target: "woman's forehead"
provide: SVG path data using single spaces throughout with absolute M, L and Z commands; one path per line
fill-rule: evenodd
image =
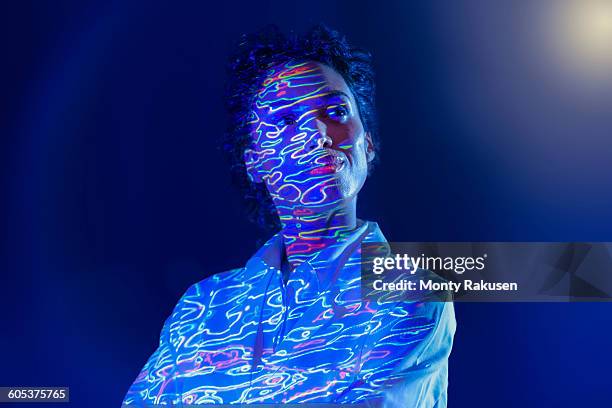
M 291 61 L 273 66 L 267 73 L 266 77 L 264 80 L 262 89 L 273 86 L 277 83 L 281 83 L 288 82 L 310 78 L 314 76 L 322 74 L 322 67 L 320 63 L 312 61 L 306 61 L 300 62 Z
M 311 101 L 316 102 L 317 99 L 330 94 L 340 92 L 350 95 L 350 91 L 341 75 L 332 69 L 320 63 L 312 61 L 305 62 L 290 62 L 272 67 L 258 92 L 255 101 L 257 110 L 264 109 L 271 111 L 299 103 Z

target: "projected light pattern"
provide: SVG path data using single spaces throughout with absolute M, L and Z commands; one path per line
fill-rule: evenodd
M 318 63 L 291 61 L 270 69 L 256 97 L 250 122 L 253 142 L 246 155 L 246 164 L 253 181 L 266 183 L 268 191 L 273 200 L 281 222 L 287 256 L 292 265 L 297 265 L 315 256 L 320 249 L 335 245 L 344 238 L 349 227 L 347 213 L 355 210 L 346 205 L 347 201 L 355 198 L 367 175 L 366 135 L 358 114 L 356 104 L 351 92 L 339 75 L 335 76 Z
M 333 140 L 327 128 L 333 126 L 341 126 L 357 116 L 349 96 L 330 87 L 319 66 L 312 63 L 287 63 L 271 70 L 257 96 L 250 123 L 253 130 L 253 148 L 247 160 L 247 167 L 256 173 L 268 186 L 273 199 L 282 215 L 292 209 L 303 206 L 316 207 L 320 205 L 328 208 L 346 196 L 346 190 L 352 187 L 347 183 L 349 163 L 346 151 L 355 147 L 347 140 Z M 333 138 L 347 137 L 335 133 Z
M 333 248 L 339 254 L 335 257 L 326 248 L 327 267 L 333 270 L 334 281 L 323 290 L 312 268 L 305 262 L 293 272 L 287 283 L 283 284 L 280 263 L 283 247 L 280 233 L 268 241 L 243 268 L 216 275 L 192 286 L 183 296 L 164 326 L 159 347 L 151 357 L 125 397 L 124 404 L 275 403 L 331 402 L 346 403 L 375 398 L 392 386 L 408 379 L 420 387 L 415 392 L 436 395 L 445 387 L 446 358 L 449 354 L 454 322 L 447 303 L 371 303 L 360 300 L 359 243 L 364 242 L 382 242 L 384 238 L 375 223 L 365 223 L 339 248 Z M 431 343 L 443 346 L 430 348 Z

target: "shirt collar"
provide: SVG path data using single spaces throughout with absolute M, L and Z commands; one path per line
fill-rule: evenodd
M 359 253 L 360 245 L 367 242 L 388 243 L 376 222 L 365 221 L 353 233 L 340 243 L 327 248 L 318 253 L 318 255 L 309 262 L 304 262 L 291 273 L 316 273 L 317 277 L 314 281 L 318 283 L 317 293 L 324 290 L 332 283 L 336 281 L 350 258 Z M 284 247 L 281 233 L 279 231 L 265 243 L 249 260 L 246 265 L 246 269 L 253 271 L 257 270 L 268 269 L 280 270 Z

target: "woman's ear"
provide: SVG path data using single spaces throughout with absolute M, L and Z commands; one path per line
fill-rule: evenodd
M 369 163 L 373 161 L 375 157 L 375 150 L 374 145 L 371 134 L 369 131 L 365 133 L 365 137 L 366 145 L 365 143 L 367 163 L 368 162 Z
M 261 176 L 259 172 L 259 162 L 258 164 L 259 157 L 258 153 L 254 149 L 246 148 L 243 154 L 243 159 L 246 167 L 246 171 L 249 178 L 251 182 L 257 183 L 261 183 L 263 181 Z

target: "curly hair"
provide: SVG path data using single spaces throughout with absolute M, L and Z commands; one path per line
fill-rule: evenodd
M 248 218 L 266 230 L 280 229 L 280 222 L 271 198 L 264 183 L 252 183 L 247 174 L 243 156 L 245 150 L 253 145 L 248 123 L 255 97 L 270 68 L 289 61 L 298 62 L 315 61 L 331 67 L 342 76 L 355 97 L 359 114 L 365 130 L 370 133 L 374 142 L 374 149 L 378 150 L 374 73 L 371 54 L 361 49 L 351 46 L 342 34 L 323 25 L 319 24 L 303 35 L 285 35 L 274 25 L 268 26 L 258 32 L 242 36 L 229 62 L 225 101 L 228 118 L 226 132 L 223 140 L 222 147 L 230 162 L 233 183 L 243 192 Z M 373 167 L 370 162 L 369 171 Z

